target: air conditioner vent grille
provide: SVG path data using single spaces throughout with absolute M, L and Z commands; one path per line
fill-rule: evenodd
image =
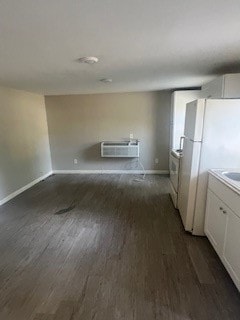
M 114 142 L 108 142 L 106 141 L 101 143 L 101 157 L 126 157 L 130 158 L 139 157 L 139 141 L 133 142 L 118 142 L 120 141 Z

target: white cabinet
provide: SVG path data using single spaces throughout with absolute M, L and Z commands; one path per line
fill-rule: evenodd
M 223 250 L 225 232 L 226 228 L 226 221 L 227 219 L 225 205 L 211 190 L 208 191 L 207 202 L 207 210 L 205 226 L 205 232 L 211 243 L 219 255 L 222 254 Z
M 240 98 L 240 73 L 236 73 L 238 74 L 226 74 L 215 79 L 203 85 L 201 89 L 201 97 L 204 98 Z
M 240 291 L 240 217 L 239 217 L 233 213 L 234 212 L 229 211 L 227 217 L 226 234 L 223 252 L 223 262 L 225 266 L 230 274 L 233 280 L 239 289 Z
M 205 220 L 205 233 L 226 268 L 239 291 L 240 291 L 240 196 L 226 185 L 216 178 L 210 175 L 207 197 L 206 213 Z

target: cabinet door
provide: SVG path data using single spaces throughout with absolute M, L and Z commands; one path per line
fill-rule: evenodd
M 215 249 L 219 256 L 222 256 L 223 252 L 223 248 L 226 228 L 227 218 L 227 212 L 225 208 L 226 207 L 224 203 L 210 190 L 208 188 L 207 201 L 206 211 L 205 224 L 205 233 L 208 238 Z
M 221 76 L 219 77 L 218 77 L 206 84 L 202 86 L 202 98 L 223 98 L 223 90 L 224 78 L 225 77 Z
M 239 73 L 237 74 L 228 74 L 224 76 L 225 81 L 224 82 L 224 87 L 223 98 L 240 98 L 240 75 Z
M 225 266 L 229 272 L 234 282 L 240 291 L 240 217 L 236 216 L 232 211 L 228 209 L 227 212 L 228 218 L 224 248 L 223 257 L 223 262 Z

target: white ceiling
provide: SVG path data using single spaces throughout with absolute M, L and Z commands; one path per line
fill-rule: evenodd
M 97 0 L 0 0 L 0 84 L 12 87 L 45 94 L 61 94 L 134 91 L 167 89 L 199 86 L 217 74 L 240 71 L 240 0 L 232 0 Z M 88 55 L 93 55 L 99 57 L 99 63 L 91 66 L 77 63 L 76 59 Z M 104 84 L 97 80 L 108 77 L 113 78 L 113 84 Z

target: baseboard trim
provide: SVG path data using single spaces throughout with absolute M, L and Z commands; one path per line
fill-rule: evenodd
M 17 190 L 1 200 L 0 201 L 0 206 L 14 198 L 20 194 L 33 186 L 41 181 L 45 179 L 51 175 L 52 175 L 52 171 L 51 171 L 46 174 L 36 179 L 28 184 Z
M 53 170 L 53 174 L 144 174 L 144 171 L 142 170 Z M 167 170 L 145 170 L 145 173 L 148 174 L 152 174 L 165 175 L 169 174 L 169 171 Z

